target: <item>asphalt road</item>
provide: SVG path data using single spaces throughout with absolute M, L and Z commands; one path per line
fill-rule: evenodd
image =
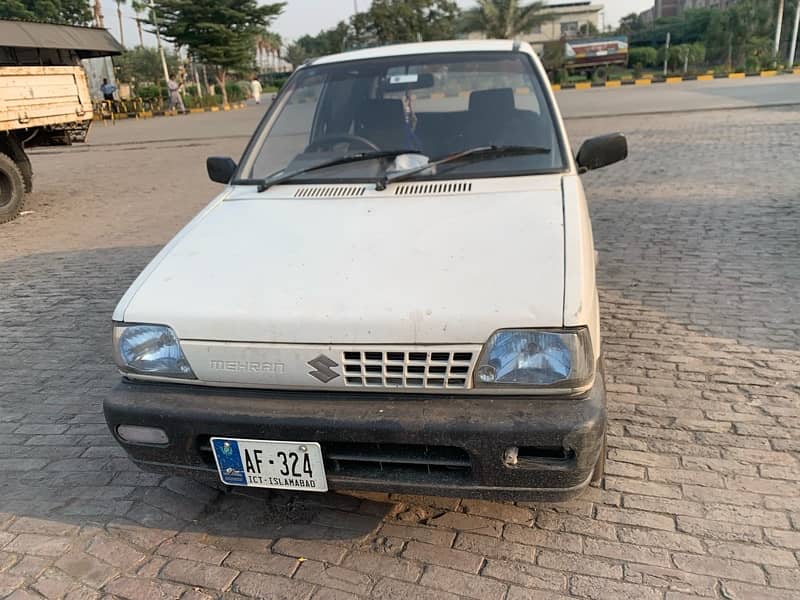
M 593 88 L 589 90 L 562 90 L 557 93 L 557 99 L 565 118 L 688 111 L 716 109 L 728 109 L 796 103 L 800 104 L 800 76 L 789 75 L 780 77 L 684 82 L 677 84 L 656 84 L 645 87 L 626 86 L 621 88 Z
M 564 90 L 557 92 L 556 97 L 565 119 L 619 115 L 728 109 L 800 103 L 800 76 L 782 76 L 770 78 L 750 78 L 742 80 L 720 80 L 682 83 L 674 85 L 656 84 L 648 87 L 596 88 L 588 90 Z M 124 143 L 146 144 L 152 141 L 192 142 L 248 139 L 267 106 L 262 105 L 226 114 L 222 119 L 216 112 L 175 119 L 166 128 L 162 119 L 122 121 L 116 125 L 94 124 L 88 146 L 99 146 Z M 82 150 L 78 146 L 70 152 Z

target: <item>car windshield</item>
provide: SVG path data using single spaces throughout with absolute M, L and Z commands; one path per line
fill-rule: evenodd
M 453 161 L 444 168 L 415 172 L 414 179 L 482 177 L 557 172 L 565 169 L 563 147 L 548 100 L 530 57 L 522 52 L 472 52 L 416 55 L 307 66 L 301 69 L 289 82 L 258 131 L 240 173 L 240 180 L 260 180 L 290 175 L 291 182 L 368 181 L 392 171 L 401 171 L 456 153 L 475 148 L 497 146 L 536 147 L 542 151 L 530 153 L 487 154 L 478 160 Z M 317 169 L 325 162 L 334 164 Z M 395 158 L 394 151 L 404 155 Z

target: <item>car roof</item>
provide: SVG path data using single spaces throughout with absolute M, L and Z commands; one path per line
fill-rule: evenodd
M 392 45 L 355 50 L 326 56 L 310 61 L 314 66 L 319 65 L 368 59 L 421 54 L 444 53 L 456 52 L 507 51 L 518 49 L 532 54 L 531 46 L 526 42 L 515 42 L 511 40 L 454 40 Z

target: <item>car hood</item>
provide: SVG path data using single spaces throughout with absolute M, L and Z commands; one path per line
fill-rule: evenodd
M 288 343 L 394 343 L 411 344 L 482 343 L 497 329 L 511 327 L 558 327 L 563 323 L 564 253 L 561 176 L 545 176 L 474 180 L 460 186 L 453 184 L 397 184 L 380 193 L 371 186 L 279 186 L 260 194 L 252 187 L 237 187 L 210 205 L 162 251 L 129 290 L 115 313 L 115 320 L 172 325 L 180 339 Z

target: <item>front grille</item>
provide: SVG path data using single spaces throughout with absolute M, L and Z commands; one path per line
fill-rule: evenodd
M 387 480 L 408 481 L 427 479 L 446 480 L 462 480 L 471 477 L 471 461 L 466 451 L 458 447 L 402 444 L 364 443 L 323 443 L 322 446 L 326 469 L 329 474 L 343 477 L 378 478 Z
M 363 351 L 342 351 L 342 366 L 346 385 L 356 387 L 416 388 L 424 389 L 464 389 L 469 387 L 475 354 L 473 351 L 435 350 L 428 351 L 422 350 L 367 350 Z
M 471 461 L 467 452 L 458 447 L 405 444 L 341 442 L 330 442 L 320 441 L 326 472 L 329 476 L 348 477 L 364 479 L 374 478 L 389 481 L 416 481 L 433 480 L 441 482 L 455 482 L 467 480 L 472 476 Z M 197 448 L 202 462 L 211 468 L 216 466 L 211 447 L 209 434 L 197 437 Z

